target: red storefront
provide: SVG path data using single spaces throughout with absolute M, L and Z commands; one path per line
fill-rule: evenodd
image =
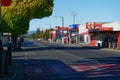
M 60 26 L 56 27 L 54 31 L 53 30 L 52 39 L 55 40 L 59 40 L 63 38 L 61 37 L 65 37 L 69 35 L 68 34 L 69 28 L 67 27 L 58 27 Z
M 89 45 L 94 46 L 98 46 L 98 44 L 99 44 L 104 47 L 109 47 L 109 44 L 113 45 L 111 44 L 115 43 L 119 48 L 120 46 L 120 31 L 118 27 L 116 25 L 115 27 L 113 23 L 108 24 L 110 23 L 98 23 L 92 22 L 88 23 L 87 21 L 86 25 L 86 29 L 87 28 L 90 35 L 90 38 Z M 106 24 L 108 25 L 103 25 Z M 114 26 L 111 26 L 112 25 Z

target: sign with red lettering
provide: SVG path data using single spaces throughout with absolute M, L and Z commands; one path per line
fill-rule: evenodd
M 1 0 L 2 6 L 9 6 L 11 4 L 11 0 Z
M 94 22 L 90 22 L 88 23 L 87 21 L 86 26 L 86 28 L 89 29 L 94 29 L 96 27 L 94 25 L 96 24 Z

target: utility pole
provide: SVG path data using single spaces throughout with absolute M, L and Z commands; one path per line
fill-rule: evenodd
M 2 28 L 2 24 L 1 13 L 1 4 L 2 6 L 1 0 L 0 1 L 0 54 L 3 50 L 2 41 L 2 29 L 1 26 Z
M 75 23 L 75 18 L 77 14 L 74 10 L 72 13 L 73 17 L 73 26 Z M 76 46 L 78 43 L 78 33 L 77 31 L 75 37 L 76 35 Z
M 77 14 L 75 11 L 73 13 L 72 11 L 73 19 L 73 24 L 75 24 L 75 18 Z
M 8 62 L 8 58 L 6 57 L 8 54 L 7 55 L 8 51 L 7 53 L 3 50 L 2 41 L 2 21 L 1 10 L 1 6 L 9 6 L 11 4 L 11 0 L 0 0 L 0 76 L 3 76 L 8 73 L 8 69 L 9 63 Z

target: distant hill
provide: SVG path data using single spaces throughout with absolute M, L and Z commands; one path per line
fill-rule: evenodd
M 28 31 L 27 35 L 28 33 L 28 35 L 31 34 L 35 33 L 37 31 L 33 30 L 32 31 Z

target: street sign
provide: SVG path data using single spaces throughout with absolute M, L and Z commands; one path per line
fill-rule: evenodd
M 2 6 L 9 6 L 11 4 L 11 0 L 1 0 Z

